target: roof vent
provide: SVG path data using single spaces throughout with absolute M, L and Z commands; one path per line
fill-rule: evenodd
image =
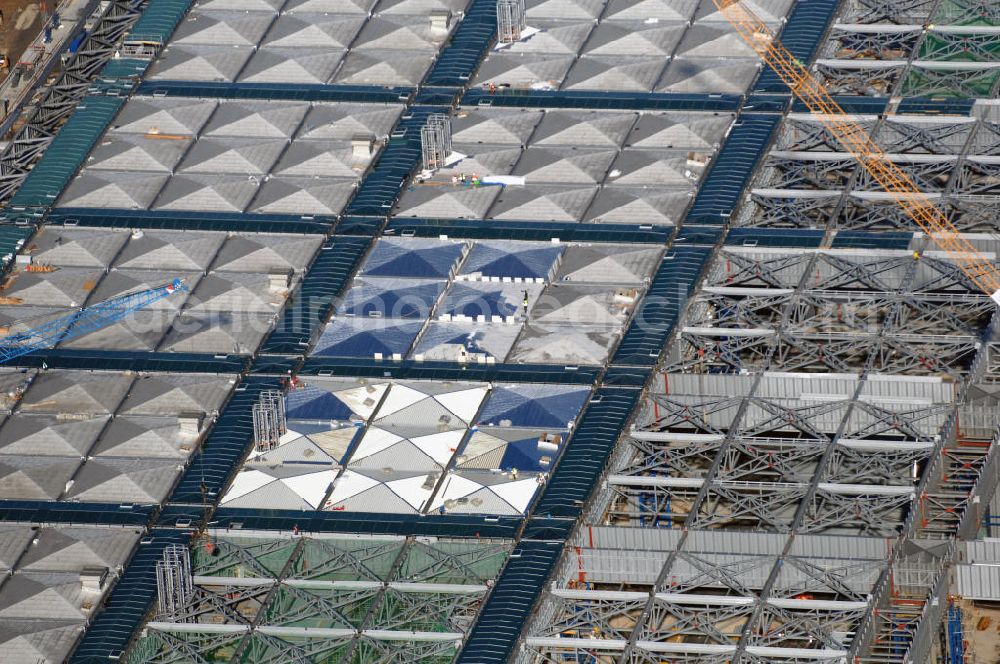
M 448 31 L 450 27 L 451 12 L 448 10 L 435 10 L 430 12 L 430 29 L 436 31 Z

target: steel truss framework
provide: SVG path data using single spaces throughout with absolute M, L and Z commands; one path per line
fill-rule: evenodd
M 749 226 L 880 230 L 912 230 L 912 221 L 850 156 L 838 151 L 837 142 L 819 122 L 807 115 L 792 114 L 784 121 L 776 145 L 761 168 L 737 223 Z M 855 118 L 908 176 L 933 200 L 961 232 L 996 232 L 995 216 L 1000 197 L 1000 125 L 995 118 L 937 118 L 896 116 L 884 119 L 869 117 Z
M 80 101 L 89 91 L 98 74 L 121 46 L 125 35 L 144 10 L 147 0 L 114 0 L 108 4 L 103 15 L 76 53 L 64 66 L 61 74 L 27 114 L 24 124 L 0 155 L 0 202 L 6 202 L 11 198 L 35 163 L 45 151 L 59 129 L 77 107 Z M 10 117 L 18 115 L 15 110 Z
M 470 542 L 429 538 L 324 536 L 278 536 L 274 533 L 208 534 L 194 546 L 194 595 L 179 612 L 155 617 L 130 653 L 130 662 L 166 664 L 174 662 L 450 662 L 476 617 L 486 593 L 510 552 L 510 542 L 485 540 Z
M 520 662 L 698 662 L 927 662 L 937 606 L 928 600 L 940 592 L 955 533 L 969 523 L 973 494 L 981 490 L 998 421 L 990 392 L 969 385 L 988 385 L 996 370 L 994 308 L 951 264 L 928 252 L 915 257 L 911 251 L 774 249 L 742 246 L 721 249 L 689 304 L 658 379 L 614 455 L 602 489 L 587 510 L 589 525 L 582 526 L 522 643 Z M 931 140 L 898 130 L 896 139 L 927 147 Z M 968 136 L 951 129 L 938 143 L 967 142 Z M 820 146 L 825 139 L 815 132 L 801 138 Z

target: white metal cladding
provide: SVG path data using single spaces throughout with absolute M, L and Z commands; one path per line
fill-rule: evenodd
M 992 565 L 980 565 L 960 564 L 955 566 L 955 592 L 964 598 L 969 599 L 1000 601 L 1000 566 Z
M 788 554 L 798 556 L 810 556 L 862 560 L 885 560 L 889 553 L 891 546 L 891 540 L 863 537 L 843 537 L 819 535 L 801 534 L 794 538 Z
M 911 400 L 915 403 L 952 403 L 956 400 L 958 384 L 951 380 L 945 380 L 939 377 L 909 376 L 874 374 L 868 374 L 860 395 L 862 400 L 876 402 L 883 398 L 894 400 L 898 399 Z
M 770 398 L 795 398 L 807 401 L 833 401 L 850 398 L 855 392 L 858 382 L 858 377 L 854 375 L 773 373 L 764 373 L 754 393 L 755 397 Z
M 787 540 L 787 536 L 775 534 L 747 532 L 700 530 L 690 532 L 682 550 L 689 552 L 728 552 L 741 554 L 764 555 L 777 555 L 781 553 Z
M 577 569 L 585 575 L 585 580 L 594 583 L 622 583 L 644 585 L 653 585 L 669 555 L 667 552 L 651 551 L 632 552 L 615 549 L 581 549 L 569 553 L 570 558 L 576 557 Z
M 965 561 L 972 563 L 985 563 L 1000 564 L 1000 539 L 987 538 L 983 540 L 964 542 L 965 553 Z
M 667 529 L 635 529 L 600 526 L 589 526 L 576 531 L 572 543 L 577 546 L 597 548 L 618 549 L 629 551 L 651 550 L 668 551 L 675 549 L 683 536 L 680 531 Z
M 699 395 L 736 397 L 749 395 L 755 379 L 751 376 L 712 374 L 667 374 L 662 381 L 654 380 L 651 385 L 655 394 L 665 392 L 672 396 L 681 395 Z

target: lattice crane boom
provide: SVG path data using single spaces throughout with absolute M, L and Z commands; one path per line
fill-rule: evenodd
M 892 162 L 862 126 L 852 120 L 832 97 L 820 81 L 780 43 L 768 26 L 739 0 L 713 0 L 715 5 L 741 36 L 808 108 L 846 151 L 852 154 L 879 185 L 895 202 L 932 240 L 938 248 L 946 252 L 974 285 L 1000 304 L 1000 274 L 995 266 L 967 240 L 959 232 L 951 222 L 918 187 L 906 173 Z
M 154 288 L 121 295 L 90 306 L 82 308 L 32 329 L 0 339 L 0 363 L 7 362 L 15 358 L 37 350 L 53 347 L 60 342 L 92 332 L 124 319 L 128 314 L 148 306 L 171 295 L 176 292 L 189 290 L 181 279 L 177 279 L 168 284 Z

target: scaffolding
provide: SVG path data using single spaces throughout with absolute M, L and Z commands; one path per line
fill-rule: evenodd
M 429 115 L 425 124 L 421 129 L 421 144 L 423 169 L 434 170 L 444 167 L 447 159 L 452 149 L 451 119 L 447 114 L 435 113 Z
M 287 432 L 285 405 L 282 392 L 274 390 L 261 391 L 259 401 L 252 406 L 255 447 L 257 451 L 262 452 L 270 451 L 278 446 L 282 435 Z
M 158 599 L 158 614 L 161 619 L 169 619 L 184 622 L 183 613 L 191 601 L 194 595 L 194 589 L 190 553 L 187 547 L 179 544 L 171 544 L 166 547 L 161 560 L 157 561 L 156 568 Z
M 497 20 L 498 44 L 511 44 L 520 40 L 525 29 L 525 5 L 524 0 L 497 0 Z

